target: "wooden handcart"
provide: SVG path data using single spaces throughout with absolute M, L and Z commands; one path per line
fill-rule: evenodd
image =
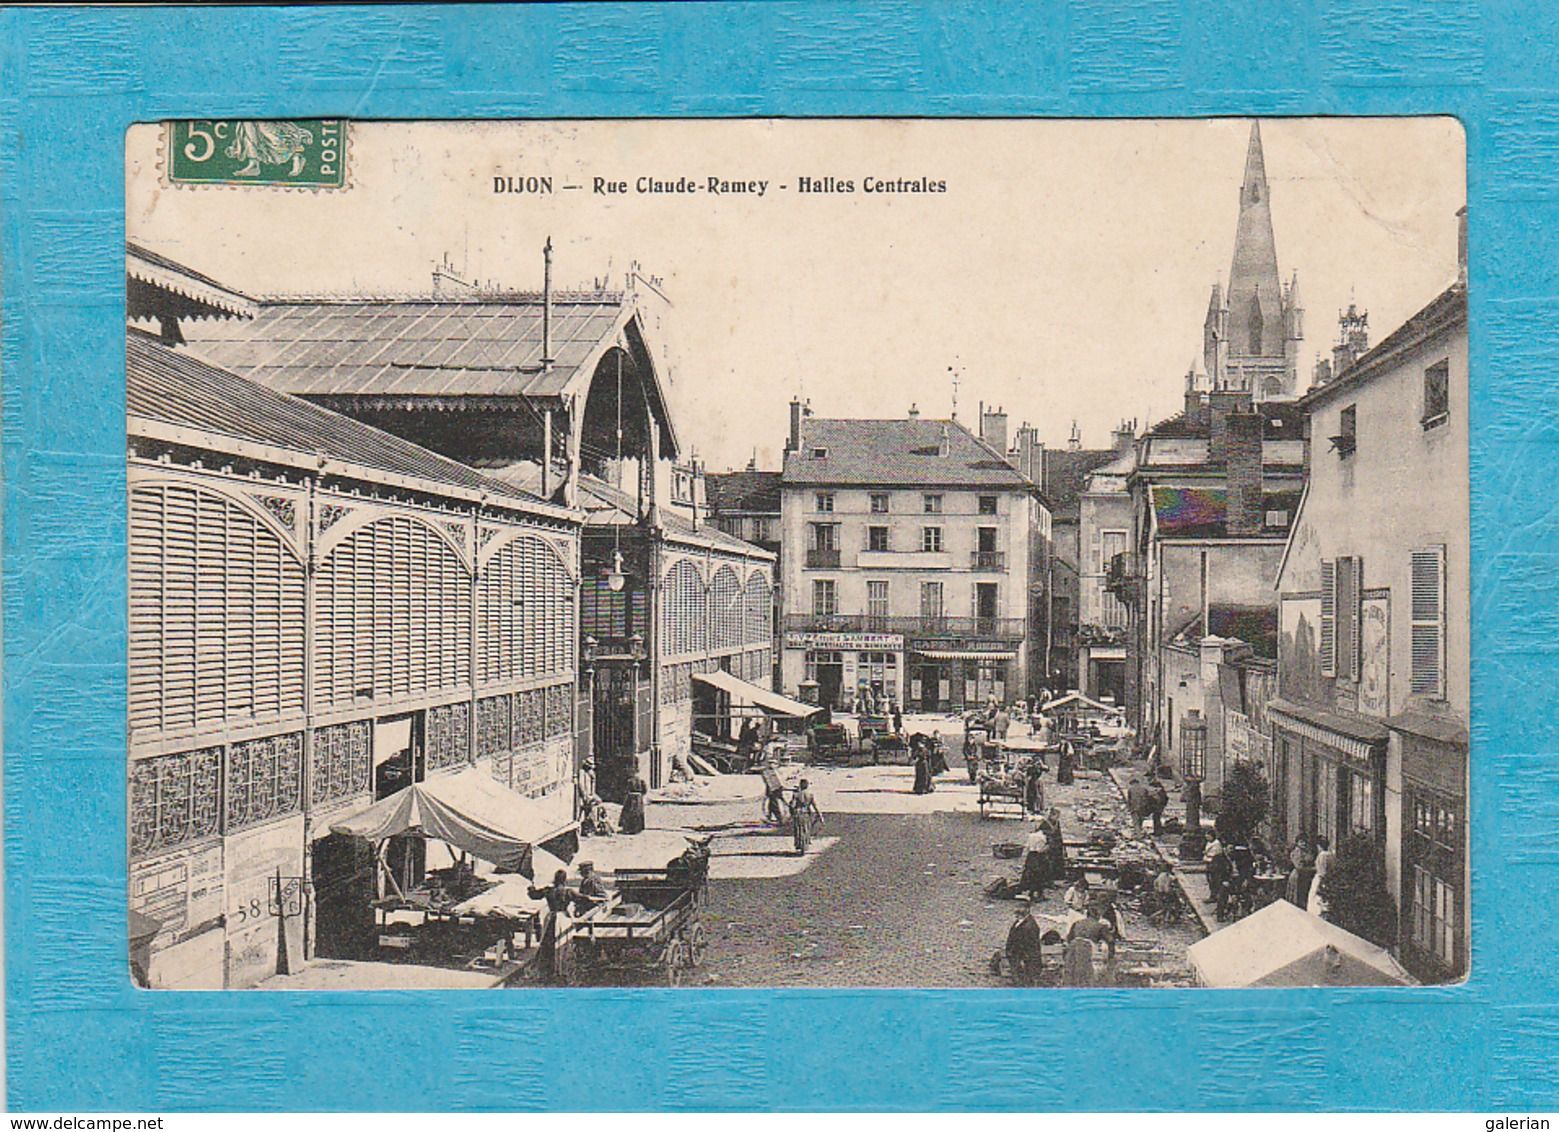
M 668 875 L 668 870 L 638 870 L 630 874 L 620 870 L 617 877 L 618 898 L 584 914 L 567 928 L 573 963 L 582 978 L 605 972 L 635 972 L 653 976 L 668 986 L 681 985 L 689 972 L 702 965 L 708 947 L 707 933 L 698 912 L 704 882 L 698 879 Z

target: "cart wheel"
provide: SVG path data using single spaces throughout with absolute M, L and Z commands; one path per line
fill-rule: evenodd
M 708 941 L 705 929 L 700 921 L 695 920 L 688 929 L 686 942 L 687 958 L 687 965 L 691 968 L 696 968 L 702 965 L 708 949 Z
M 674 938 L 667 943 L 662 956 L 663 977 L 667 986 L 680 986 L 683 981 L 683 970 L 686 952 L 681 940 Z

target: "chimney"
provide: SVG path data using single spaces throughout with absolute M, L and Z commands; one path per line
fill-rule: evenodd
M 1123 420 L 1112 434 L 1112 449 L 1116 455 L 1123 455 L 1131 451 L 1134 443 L 1136 424 L 1135 420 L 1128 422 Z
M 549 235 L 544 245 L 543 321 L 542 330 L 542 364 L 544 369 L 550 369 L 554 359 L 552 355 L 550 337 L 550 327 L 552 315 L 552 243 Z
M 948 456 L 950 452 L 950 443 L 949 426 L 944 423 L 941 428 L 939 447 L 939 456 L 944 458 Z
M 907 414 L 907 419 L 912 420 L 918 420 L 920 415 L 917 405 L 912 402 Z
M 1226 415 L 1226 434 L 1227 462 L 1226 468 L 1227 532 L 1232 536 L 1260 534 L 1265 522 L 1262 451 L 1263 415 L 1246 407 Z
M 1458 233 L 1458 282 L 1462 287 L 1466 287 L 1468 280 L 1468 239 L 1467 210 L 1465 205 L 1457 211 Z
M 1185 383 L 1184 406 L 1184 418 L 1188 426 L 1196 430 L 1205 425 L 1204 407 L 1204 399 L 1198 387 L 1194 368 L 1187 372 Z
M 1008 439 L 1008 418 L 1004 411 L 999 407 L 994 410 L 982 410 L 980 431 L 982 440 L 997 452 L 1003 455 L 1007 453 Z
M 1208 394 L 1208 420 L 1209 438 L 1208 459 L 1212 464 L 1224 463 L 1227 459 L 1227 426 L 1231 415 L 1242 410 L 1250 411 L 1252 397 L 1247 391 L 1213 391 Z
M 800 441 L 801 425 L 803 417 L 803 407 L 799 398 L 793 397 L 790 403 L 790 422 L 789 437 L 786 444 L 786 452 L 798 452 L 800 448 Z

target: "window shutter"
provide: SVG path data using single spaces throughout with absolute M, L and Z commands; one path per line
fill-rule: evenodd
M 1335 662 L 1336 676 L 1341 679 L 1356 680 L 1360 672 L 1360 646 L 1362 565 L 1361 560 L 1350 556 L 1337 559 L 1335 566 Z
M 1411 664 L 1410 689 L 1414 694 L 1440 696 L 1444 695 L 1444 640 L 1445 634 L 1444 597 L 1444 546 L 1437 546 L 1413 551 L 1411 555 Z
M 1337 676 L 1336 651 L 1336 602 L 1337 592 L 1336 563 L 1332 561 L 1321 561 L 1321 617 L 1319 646 L 1322 676 L 1333 677 Z
M 1350 645 L 1348 657 L 1350 679 L 1357 680 L 1362 676 L 1362 608 L 1363 582 L 1362 559 L 1355 557 L 1350 560 L 1352 569 L 1351 588 L 1346 613 L 1350 623 Z

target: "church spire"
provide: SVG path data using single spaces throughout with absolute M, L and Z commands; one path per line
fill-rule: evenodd
M 1259 359 L 1284 359 L 1290 330 L 1283 303 L 1283 291 L 1278 270 L 1262 141 L 1259 122 L 1252 122 L 1229 282 L 1225 295 L 1227 313 L 1226 350 L 1230 359 L 1241 359 L 1240 371 L 1254 375 L 1268 367 L 1248 364 Z M 1291 387 L 1293 381 L 1284 374 L 1277 379 L 1280 386 Z M 1262 384 L 1249 383 L 1252 392 L 1262 396 Z

